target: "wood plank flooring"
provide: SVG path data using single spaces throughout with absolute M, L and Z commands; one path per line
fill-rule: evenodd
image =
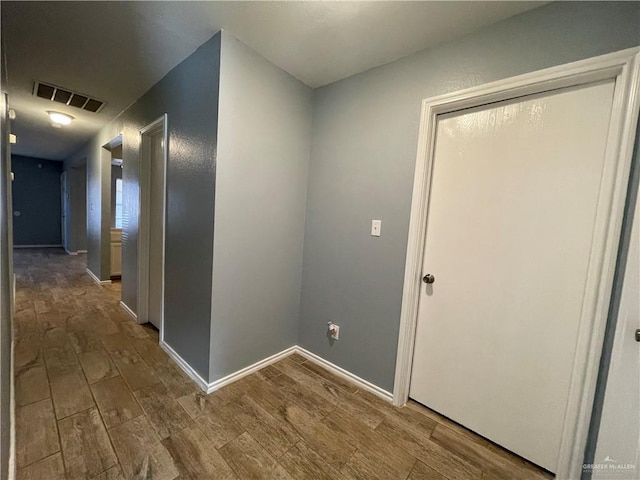
M 136 324 L 119 306 L 120 284 L 97 286 L 85 272 L 84 256 L 67 256 L 62 249 L 16 250 L 15 263 L 17 282 L 15 333 L 17 480 L 94 479 L 110 480 L 263 479 L 339 479 L 432 480 L 545 479 L 553 476 L 414 402 L 400 410 L 295 354 L 206 396 L 158 347 L 158 330 Z

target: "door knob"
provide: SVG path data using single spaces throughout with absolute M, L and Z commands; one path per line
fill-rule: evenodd
M 435 280 L 435 277 L 431 274 L 426 274 L 423 278 L 423 282 L 427 284 L 433 284 Z
M 640 329 L 636 329 L 635 332 L 635 340 L 638 342 L 640 342 Z

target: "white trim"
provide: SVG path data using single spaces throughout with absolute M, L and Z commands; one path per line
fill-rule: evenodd
M 258 361 L 255 363 L 239 370 L 213 382 L 208 382 L 197 372 L 166 342 L 160 340 L 160 346 L 195 383 L 207 394 L 212 393 L 219 389 L 253 373 L 284 358 L 294 354 L 297 350 L 297 346 L 286 348 L 280 352 Z
M 406 403 L 409 391 L 418 307 L 433 152 L 436 129 L 436 115 L 541 92 L 615 78 L 615 86 L 609 135 L 606 150 L 601 193 L 598 203 L 590 260 L 566 415 L 556 478 L 580 478 L 594 396 L 615 267 L 640 101 L 640 48 L 632 48 L 627 50 L 555 67 L 428 99 L 423 100 L 414 182 L 404 281 L 393 403 L 398 406 Z
M 292 346 L 282 351 L 246 367 L 215 381 L 208 384 L 206 392 L 211 393 L 223 387 L 257 371 L 286 357 L 291 355 L 296 352 L 297 346 Z
M 87 250 L 79 250 L 78 249 L 77 254 L 86 254 L 87 252 Z
M 16 463 L 16 424 L 15 417 L 16 419 L 15 386 L 15 342 L 12 337 L 11 344 L 11 364 L 10 369 L 11 373 L 10 386 L 10 440 L 9 451 L 8 474 L 8 479 L 15 479 L 17 470 Z
M 213 382 L 208 382 L 204 379 L 169 345 L 165 341 L 160 341 L 160 346 L 177 364 L 202 390 L 208 394 L 213 392 L 223 387 L 257 371 L 286 357 L 296 352 L 297 346 L 290 347 L 280 352 L 239 370 Z
M 99 285 L 107 284 L 111 284 L 111 280 L 101 280 L 87 267 L 85 270 L 94 282 Z
M 63 247 L 65 251 L 68 255 L 74 256 L 78 255 L 78 252 L 76 251 L 74 252 L 70 251 L 65 247 Z
M 120 307 L 128 314 L 137 322 L 138 319 L 136 313 L 131 309 L 121 300 L 119 303 Z
M 295 353 L 297 353 L 312 362 L 324 368 L 335 375 L 340 377 L 352 383 L 357 387 L 373 394 L 388 402 L 392 402 L 393 395 L 389 392 L 332 363 L 313 353 L 297 345 L 287 348 L 280 352 L 263 359 L 213 382 L 207 382 L 169 345 L 165 341 L 160 341 L 160 346 L 193 381 L 205 392 L 209 394 L 223 387 L 255 372 L 267 366 L 277 362 Z
M 208 390 L 209 385 L 207 381 L 202 378 L 171 346 L 166 343 L 161 339 L 159 343 L 160 346 L 175 362 L 201 389 L 205 392 L 209 393 Z
M 63 246 L 60 244 L 44 244 L 40 245 L 14 245 L 13 248 L 16 249 L 45 248 L 60 248 Z
M 393 394 L 369 382 L 346 370 L 305 349 L 298 346 L 295 351 L 307 359 L 326 369 L 335 375 L 349 381 L 359 388 L 367 391 L 379 397 L 388 402 L 392 402 L 393 398 Z
M 137 301 L 138 323 L 149 323 L 149 281 L 149 228 L 150 162 L 150 155 L 148 141 L 144 136 L 162 129 L 163 135 L 163 160 L 164 164 L 163 175 L 163 216 L 162 261 L 162 278 L 161 282 L 162 296 L 161 314 L 159 330 L 160 343 L 164 342 L 164 321 L 165 255 L 166 233 L 166 200 L 167 194 L 166 190 L 168 163 L 168 117 L 166 113 L 140 130 L 139 195 L 138 222 L 138 290 Z

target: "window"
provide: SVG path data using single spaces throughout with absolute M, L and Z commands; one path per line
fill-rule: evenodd
M 116 179 L 115 194 L 115 228 L 122 228 L 123 212 L 123 200 L 122 195 L 123 183 L 122 179 Z

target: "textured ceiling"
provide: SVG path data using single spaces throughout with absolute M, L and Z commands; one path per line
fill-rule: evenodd
M 8 2 L 1 3 L 2 31 L 8 71 L 8 85 L 2 85 L 8 91 L 11 107 L 18 113 L 11 129 L 19 138 L 12 152 L 23 155 L 61 160 L 73 153 L 99 129 L 125 109 L 199 46 L 222 28 L 298 79 L 312 87 L 322 86 L 431 46 L 469 33 L 479 28 L 541 5 L 546 2 L 283 2 Z M 107 101 L 106 105 L 97 115 L 32 96 L 33 82 L 40 80 Z M 76 119 L 70 126 L 62 129 L 53 129 L 45 113 L 49 108 L 72 114 Z

